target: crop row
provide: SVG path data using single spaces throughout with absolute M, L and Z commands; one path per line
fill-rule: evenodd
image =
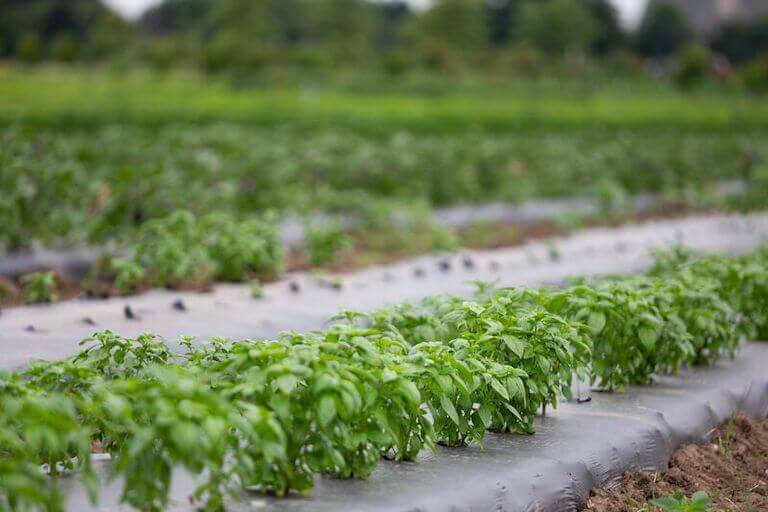
M 0 377 L 0 510 L 61 510 L 64 506 L 57 486 L 47 476 L 75 470 L 95 499 L 98 487 L 90 455 L 94 450 L 111 454 L 113 476 L 123 476 L 122 501 L 140 510 L 162 510 L 167 507 L 174 468 L 182 467 L 197 478 L 192 500 L 208 510 L 222 509 L 227 496 L 248 490 L 278 494 L 310 491 L 315 477 L 366 478 L 382 458 L 412 460 L 437 443 L 456 446 L 482 442 L 486 431 L 533 433 L 536 412 L 571 394 L 575 376 L 607 390 L 650 382 L 655 374 L 675 373 L 683 365 L 707 363 L 736 350 L 740 339 L 768 335 L 768 251 L 737 258 L 711 257 L 697 258 L 681 251 L 662 255 L 649 275 L 577 283 L 562 289 L 501 288 L 481 286 L 474 300 L 451 297 L 431 297 L 418 306 L 402 305 L 369 314 L 346 312 L 326 331 L 306 334 L 286 333 L 275 340 L 214 341 L 199 346 L 184 338 L 178 353 L 152 334 L 128 340 L 106 330 L 84 341 L 84 350 L 69 360 L 33 364 L 28 370 Z
M 214 125 L 170 125 L 155 130 L 123 124 L 92 130 L 58 131 L 9 127 L 0 129 L 0 218 L 0 249 L 12 250 L 42 244 L 49 246 L 129 242 L 144 221 L 165 217 L 182 208 L 201 216 L 218 211 L 240 218 L 269 210 L 281 212 L 352 211 L 375 217 L 385 206 L 401 208 L 419 203 L 425 209 L 436 206 L 493 201 L 515 202 L 534 197 L 600 196 L 609 204 L 639 193 L 658 193 L 673 201 L 707 202 L 708 185 L 721 180 L 752 179 L 755 202 L 765 204 L 768 154 L 763 133 L 689 133 L 603 132 L 528 134 L 501 134 L 486 132 L 433 135 L 395 130 L 381 137 L 366 136 L 352 130 L 325 129 L 308 132 L 288 126 L 275 130 L 222 122 Z

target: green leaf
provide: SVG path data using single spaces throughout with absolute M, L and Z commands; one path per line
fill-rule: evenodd
M 519 412 L 515 407 L 508 403 L 504 403 L 505 406 L 517 419 L 522 421 L 522 418 Z
M 559 314 L 562 310 L 568 303 L 568 294 L 564 293 L 559 293 L 553 295 L 549 300 L 547 304 L 547 309 L 555 314 Z
M 682 505 L 680 501 L 672 497 L 665 497 L 651 500 L 650 503 L 655 506 L 662 508 L 668 511 L 679 510 Z
M 501 396 L 506 400 L 509 400 L 509 395 L 507 391 L 503 385 L 495 378 L 491 378 L 490 383 L 493 389 Z
M 589 314 L 588 325 L 594 334 L 599 334 L 604 328 L 606 324 L 606 316 L 601 312 L 593 312 Z
M 321 426 L 325 427 L 327 425 L 336 417 L 336 410 L 335 399 L 330 395 L 323 395 L 318 403 L 318 416 Z
M 477 412 L 485 428 L 490 428 L 492 420 L 492 415 L 490 407 L 488 404 L 484 403 L 479 408 Z
M 388 368 L 384 368 L 382 372 L 382 379 L 384 383 L 387 383 L 397 379 L 398 375 L 392 370 Z
M 509 335 L 503 335 L 502 338 L 505 344 L 509 349 L 512 353 L 521 358 L 523 357 L 527 344 L 522 340 L 516 337 Z
M 401 379 L 398 383 L 398 388 L 408 401 L 413 404 L 420 405 L 421 403 L 421 397 L 418 389 L 413 382 Z
M 710 498 L 705 491 L 696 491 L 692 496 L 691 501 L 692 499 L 692 504 L 702 508 L 702 509 L 710 504 Z
M 274 383 L 275 387 L 281 391 L 286 394 L 290 394 L 294 390 L 298 384 L 298 380 L 297 377 L 291 374 L 285 374 L 275 379 Z
M 454 405 L 450 400 L 447 395 L 441 395 L 440 398 L 441 405 L 443 409 L 446 413 L 456 425 L 459 425 L 459 417 Z
M 639 338 L 645 348 L 649 351 L 653 349 L 655 345 L 658 338 L 658 334 L 656 330 L 644 327 L 638 331 Z
M 190 423 L 185 422 L 174 425 L 171 431 L 171 436 L 176 447 L 182 450 L 191 448 L 199 444 L 199 431 L 197 427 Z

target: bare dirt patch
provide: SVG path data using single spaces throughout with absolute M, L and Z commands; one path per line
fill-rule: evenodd
M 682 446 L 674 455 L 668 470 L 658 473 L 629 472 L 623 476 L 622 486 L 613 490 L 593 490 L 589 499 L 581 510 L 595 512 L 620 512 L 648 510 L 659 510 L 648 503 L 654 499 L 668 496 L 680 489 L 688 498 L 697 491 L 705 491 L 710 497 L 712 510 L 740 512 L 768 511 L 768 420 L 753 421 L 744 416 L 739 415 L 717 429 L 707 443 Z

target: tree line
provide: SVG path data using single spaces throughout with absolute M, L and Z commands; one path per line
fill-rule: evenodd
M 367 0 L 165 0 L 135 21 L 125 21 L 97 0 L 0 0 L 0 56 L 28 61 L 50 60 L 67 61 L 133 56 L 158 66 L 192 64 L 212 72 L 234 68 L 259 69 L 268 66 L 288 65 L 304 68 L 346 66 L 380 66 L 395 74 L 411 67 L 448 69 L 453 66 L 486 67 L 511 60 L 519 65 L 528 61 L 592 57 L 600 59 L 619 54 L 645 58 L 664 59 L 678 54 L 692 43 L 740 65 L 768 53 L 768 17 L 747 22 L 732 21 L 724 23 L 705 39 L 697 38 L 685 17 L 674 5 L 661 1 L 651 1 L 639 27 L 630 34 L 620 25 L 618 13 L 609 0 L 435 0 L 427 10 L 414 10 L 402 0 L 371 2 Z

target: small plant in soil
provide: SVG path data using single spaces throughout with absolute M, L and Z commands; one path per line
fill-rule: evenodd
M 258 280 L 254 279 L 249 284 L 250 294 L 253 299 L 260 299 L 264 297 L 264 292 L 262 284 Z
M 667 497 L 652 500 L 650 503 L 664 512 L 712 512 L 713 509 L 710 506 L 711 501 L 707 493 L 703 491 L 698 491 L 689 499 L 679 490 Z

